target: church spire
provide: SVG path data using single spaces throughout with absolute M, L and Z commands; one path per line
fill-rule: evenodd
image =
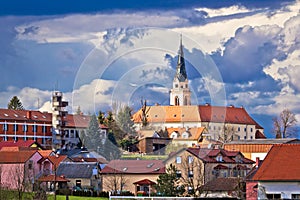
M 185 66 L 185 62 L 183 50 L 182 39 L 182 35 L 180 35 L 180 45 L 178 53 L 178 59 L 177 63 L 176 74 L 174 78 L 177 78 L 180 82 L 184 82 L 187 78 L 187 75 Z
M 170 92 L 170 105 L 179 106 L 191 105 L 191 91 L 189 90 L 188 81 L 185 65 L 184 55 L 183 53 L 182 36 L 180 36 L 180 45 L 178 53 L 178 58 L 176 72 L 173 82 L 173 87 Z

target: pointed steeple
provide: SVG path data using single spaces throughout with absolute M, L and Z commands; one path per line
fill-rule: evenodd
M 177 78 L 180 82 L 184 82 L 187 78 L 187 75 L 185 66 L 185 62 L 183 50 L 182 39 L 182 35 L 180 35 L 180 45 L 178 53 L 178 59 L 177 63 L 176 74 L 174 78 Z
M 185 65 L 185 61 L 183 52 L 182 37 L 181 35 L 180 40 L 180 45 L 178 53 L 178 59 L 176 71 L 173 82 L 173 87 L 170 92 L 170 105 L 178 106 L 191 105 L 191 92 L 189 88 L 188 80 Z

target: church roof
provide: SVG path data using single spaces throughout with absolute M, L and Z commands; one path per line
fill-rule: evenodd
M 235 107 L 231 106 L 227 107 L 223 106 L 199 105 L 185 106 L 164 106 L 159 105 L 159 106 L 147 106 L 148 113 L 147 111 L 147 119 L 149 123 L 164 122 L 168 123 L 177 122 L 209 122 L 222 123 L 243 124 L 254 125 L 261 130 L 262 128 L 247 112 L 243 107 Z M 142 113 L 141 109 L 133 115 L 133 119 L 135 123 L 141 122 L 142 117 Z
M 186 69 L 185 66 L 185 62 L 183 50 L 182 39 L 181 37 L 180 43 L 180 47 L 178 53 L 178 58 L 176 71 L 176 75 L 175 75 L 174 79 L 178 79 L 181 83 L 182 82 L 186 81 L 187 77 Z

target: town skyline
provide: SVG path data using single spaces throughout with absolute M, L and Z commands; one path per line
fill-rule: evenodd
M 120 3 L 115 6 L 107 3 L 92 10 L 89 6 L 83 6 L 82 11 L 77 6 L 66 10 L 67 0 L 60 9 L 37 9 L 42 5 L 34 4 L 32 11 L 8 4 L 0 13 L 0 21 L 5 30 L 1 31 L 1 72 L 4 76 L 0 83 L 0 106 L 4 109 L 12 96 L 18 96 L 26 109 L 48 109 L 53 90 L 60 90 L 71 104 L 71 111 L 75 112 L 78 106 L 86 113 L 109 109 L 111 102 L 116 100 L 134 107 L 139 107 L 141 98 L 147 99 L 149 104 L 169 104 L 169 90 L 170 90 L 176 67 L 176 56 L 179 45 L 180 33 L 183 37 L 184 52 L 187 63 L 187 70 L 192 92 L 192 104 L 203 104 L 243 106 L 265 129 L 267 137 L 271 136 L 272 117 L 276 116 L 285 108 L 293 110 L 299 122 L 299 89 L 297 77 L 299 68 L 299 47 L 297 34 L 300 22 L 299 9 L 300 1 L 276 1 L 272 3 L 248 3 L 241 1 L 234 3 L 220 3 L 216 5 L 206 2 L 201 4 L 191 1 L 179 8 L 168 2 L 159 6 L 157 2 L 143 6 L 131 3 L 126 6 Z M 90 5 L 97 5 L 94 1 Z

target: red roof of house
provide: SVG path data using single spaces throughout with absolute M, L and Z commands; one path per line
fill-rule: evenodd
M 64 119 L 67 123 L 66 122 L 66 127 L 79 127 L 84 128 L 88 127 L 90 119 L 90 116 L 84 115 L 76 115 L 68 114 Z
M 255 134 L 255 139 L 266 139 L 266 137 L 261 131 L 257 130 Z
M 106 174 L 107 173 L 121 173 L 126 174 L 130 173 L 135 174 L 160 174 L 165 173 L 165 166 L 161 160 L 112 160 L 105 166 L 101 172 L 102 173 Z
M 0 151 L 0 163 L 24 163 L 30 159 L 37 151 L 36 150 L 33 150 L 29 151 L 21 151 L 23 152 L 15 151 Z
M 133 183 L 133 184 L 144 185 L 155 185 L 156 183 L 148 179 L 144 179 L 139 181 Z
M 206 183 L 205 185 L 201 186 L 201 188 L 205 191 L 234 191 L 236 190 L 238 186 L 240 181 L 239 178 L 233 177 L 230 177 L 226 178 L 220 178 L 214 179 Z
M 205 162 L 210 163 L 218 163 L 220 162 L 216 160 L 216 158 L 218 155 L 222 155 L 222 156 L 223 163 L 236 163 L 237 161 L 235 160 L 236 156 L 240 155 L 241 159 L 240 161 L 244 164 L 252 164 L 255 162 L 245 157 L 244 158 L 243 154 L 238 151 L 230 151 L 222 149 L 215 149 L 197 148 L 187 148 L 187 151 L 196 156 Z
M 300 144 L 274 144 L 273 146 L 258 169 L 256 173 L 251 180 L 266 181 L 299 181 L 300 179 Z
M 52 118 L 52 114 L 45 112 L 36 111 L 28 110 L 18 110 L 6 109 L 0 108 L 0 120 L 15 121 L 20 121 L 18 120 L 25 121 L 32 121 L 51 122 Z
M 40 122 L 48 124 L 52 124 L 52 113 L 36 111 L 32 110 L 16 110 L 6 109 L 0 108 L 0 121 L 14 121 L 19 122 L 17 121 L 26 122 Z M 68 114 L 63 118 L 66 122 L 66 127 L 79 127 L 84 128 L 88 127 L 90 117 L 86 115 L 78 115 Z
M 49 156 L 42 158 L 38 161 L 39 163 L 45 161 L 43 160 L 47 160 L 47 159 L 54 165 L 55 169 L 59 166 L 60 163 L 64 161 L 67 157 L 66 155 L 61 155 L 57 156 Z
M 38 179 L 39 182 L 53 182 L 55 180 L 57 182 L 69 182 L 71 181 L 61 176 L 55 176 L 54 174 L 50 174 L 50 175 L 43 176 Z
M 247 112 L 243 107 L 239 107 L 230 106 L 228 107 L 220 106 L 200 105 L 199 104 L 199 109 L 200 117 L 202 122 L 213 122 L 226 123 L 243 124 L 247 124 L 256 125 L 256 127 L 262 129 L 262 127 L 252 118 L 250 116 Z
M 37 146 L 41 146 L 33 140 L 29 140 L 25 141 L 23 140 L 19 140 L 17 141 L 1 141 L 0 144 L 0 149 L 2 149 L 2 147 L 30 147 L 35 144 L 37 144 Z

